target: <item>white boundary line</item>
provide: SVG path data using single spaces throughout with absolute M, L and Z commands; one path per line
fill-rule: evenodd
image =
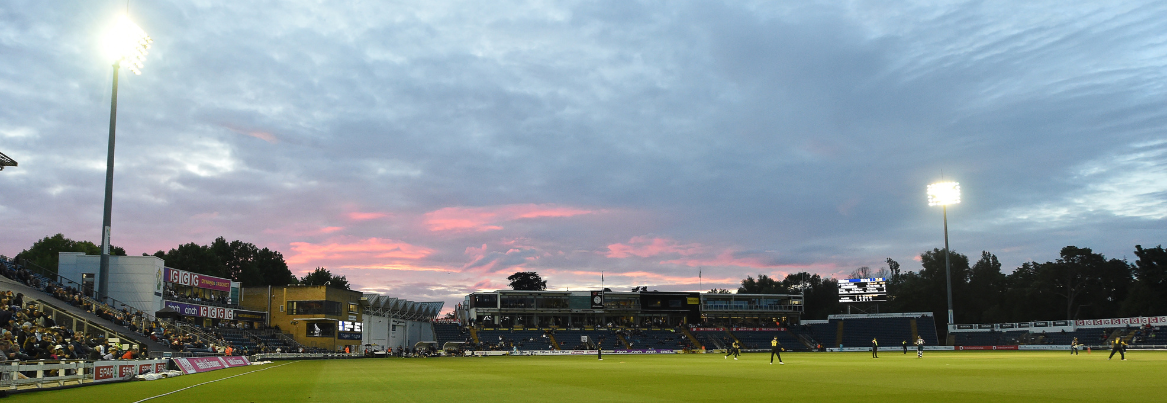
M 254 370 L 222 378 L 193 385 L 169 392 L 139 400 L 133 403 L 139 403 L 165 396 L 196 387 L 244 375 L 252 373 L 280 367 L 294 363 L 299 361 L 291 362 L 275 366 L 266 367 L 261 369 Z

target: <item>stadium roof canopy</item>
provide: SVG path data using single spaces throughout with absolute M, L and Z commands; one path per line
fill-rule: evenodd
M 365 293 L 364 298 L 368 304 L 364 314 L 407 320 L 428 321 L 433 320 L 440 312 L 444 306 L 444 302 L 417 302 L 385 296 L 373 293 Z
M 15 161 L 2 153 L 0 153 L 0 171 L 6 166 L 16 166 L 19 164 Z

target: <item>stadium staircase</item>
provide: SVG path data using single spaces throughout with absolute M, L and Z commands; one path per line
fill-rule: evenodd
M 697 338 L 693 333 L 689 331 L 687 327 L 681 327 L 682 331 L 685 337 L 689 339 L 694 350 L 700 350 L 704 348 L 704 346 Z
M 807 335 L 793 331 L 792 329 L 788 328 L 784 333 L 790 338 L 794 340 L 802 346 L 808 351 L 815 351 L 815 341 L 807 337 Z
M 837 321 L 837 327 L 835 341 L 834 345 L 839 346 L 843 346 L 844 340 L 844 321 Z
M 561 344 L 559 342 L 556 338 L 556 334 L 554 333 L 548 334 L 553 350 L 562 350 Z
M 722 340 L 722 336 L 724 335 L 724 331 L 720 330 L 715 331 L 694 331 L 690 332 L 706 350 L 723 349 L 727 348 Z
M 624 349 L 631 349 L 631 345 L 632 345 L 623 334 L 618 333 L 616 338 L 619 343 L 623 348 Z
M 476 346 L 480 343 L 478 335 L 478 328 L 474 326 L 469 327 L 471 339 Z

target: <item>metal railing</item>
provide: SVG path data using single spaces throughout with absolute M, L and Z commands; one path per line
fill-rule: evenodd
M 350 353 L 331 353 L 270 353 L 256 354 L 251 356 L 251 362 L 270 360 L 291 359 L 340 359 L 363 358 L 363 354 L 358 352 Z

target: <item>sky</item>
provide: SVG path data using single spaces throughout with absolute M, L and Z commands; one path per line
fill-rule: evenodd
M 129 17 L 155 40 L 140 75 L 120 71 L 111 243 L 135 255 L 226 237 L 281 251 L 293 272 L 301 276 L 320 266 L 349 279 L 354 289 L 417 301 L 444 301 L 448 310 L 470 292 L 508 288 L 507 276 L 518 271 L 537 271 L 553 290 L 626 290 L 638 285 L 661 291 L 735 289 L 744 277 L 807 272 L 841 278 L 862 265 L 878 270 L 892 257 L 907 270 L 920 270 L 919 253 L 944 246 L 943 209 L 927 206 L 926 185 L 943 179 L 961 182 L 962 202 L 947 209 L 950 247 L 975 261 L 983 250 L 995 253 L 1008 273 L 1027 261 L 1054 261 L 1063 246 L 1088 247 L 1110 258 L 1134 260 L 1135 244 L 1153 248 L 1167 237 L 1167 2 L 961 1 L 674 1 L 495 2 L 129 1 Z M 0 254 L 12 256 L 53 233 L 100 243 L 113 68 L 101 42 L 127 4 L 123 1 L 16 1 L 0 2 L 0 151 L 20 164 L 0 171 Z

